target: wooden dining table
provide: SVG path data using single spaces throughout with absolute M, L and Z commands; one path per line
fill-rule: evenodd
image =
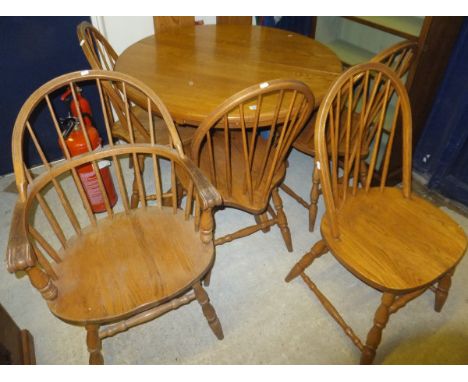
M 176 123 L 198 126 L 205 117 L 223 101 L 244 88 L 278 78 L 300 80 L 307 84 L 314 94 L 317 107 L 332 82 L 342 71 L 342 64 L 333 51 L 314 39 L 295 33 L 279 29 L 258 26 L 240 25 L 198 25 L 179 28 L 169 32 L 158 33 L 143 39 L 127 48 L 119 57 L 115 66 L 115 70 L 131 75 L 147 84 L 163 101 Z

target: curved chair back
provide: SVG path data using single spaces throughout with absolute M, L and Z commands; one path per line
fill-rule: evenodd
M 124 74 L 104 71 L 85 71 L 66 74 L 52 80 L 42 86 L 31 95 L 21 109 L 14 127 L 12 142 L 14 168 L 19 196 L 14 216 L 20 220 L 13 223 L 8 254 L 8 267 L 11 272 L 24 269 L 39 263 L 51 279 L 55 279 L 54 267 L 50 262 L 60 262 L 62 253 L 72 241 L 105 219 L 112 221 L 119 216 L 133 216 L 136 210 L 130 207 L 129 196 L 131 185 L 129 178 L 136 174 L 136 182 L 142 208 L 165 208 L 175 214 L 185 214 L 186 220 L 194 215 L 195 230 L 199 225 L 204 226 L 202 211 L 220 202 L 220 197 L 196 167 L 185 157 L 179 137 L 168 111 L 158 96 L 142 83 Z M 116 145 L 112 142 L 106 108 L 105 95 L 102 89 L 104 81 L 108 86 L 122 89 L 123 97 L 130 88 L 147 98 L 147 113 L 158 112 L 166 123 L 174 148 L 155 144 L 154 129 L 150 118 L 150 142 L 145 144 L 134 144 Z M 91 85 L 95 86 L 99 95 L 99 104 L 94 106 L 95 115 L 99 105 L 102 109 L 102 123 L 109 141 L 109 147 L 92 147 L 93 137 L 92 129 L 78 127 L 83 139 L 83 152 L 78 154 L 72 151 L 69 140 L 64 137 L 59 125 L 59 116 L 55 110 L 57 96 L 69 88 L 76 103 L 77 86 L 86 86 L 88 90 Z M 25 145 L 29 140 L 43 162 L 43 166 L 33 172 L 28 168 L 25 158 L 29 151 Z M 63 160 L 51 162 L 41 141 L 45 137 L 49 137 L 48 141 L 60 147 L 63 153 Z M 96 195 L 103 199 L 104 212 L 97 214 L 92 204 Z M 211 241 L 211 229 L 200 229 L 201 241 Z M 144 177 L 140 171 L 138 157 L 146 158 L 147 170 Z M 184 213 L 179 210 L 180 191 L 187 195 Z M 118 197 L 117 203 L 111 201 L 108 178 L 112 181 L 112 188 Z M 92 189 L 87 185 L 89 172 L 97 180 Z M 85 126 L 82 110 L 78 108 L 79 126 Z M 130 170 L 125 164 L 131 158 L 137 171 Z M 41 118 L 41 123 L 36 123 L 39 111 L 47 114 L 47 118 Z M 145 197 L 149 192 L 157 195 L 148 202 Z M 121 101 L 129 108 L 131 103 L 124 97 Z M 104 167 L 110 167 L 109 175 L 104 174 Z M 14 244 L 19 242 L 23 243 L 22 249 Z M 211 222 L 209 215 L 204 219 Z M 127 122 L 131 129 L 130 117 Z
M 95 91 L 98 101 L 93 109 L 96 127 L 100 127 L 106 136 L 110 146 L 114 146 L 112 139 L 109 119 L 108 100 L 110 96 L 122 106 L 123 113 L 122 118 L 126 121 L 129 131 L 130 143 L 134 143 L 132 118 L 130 116 L 131 101 L 127 98 L 127 93 L 131 92 L 146 100 L 146 110 L 149 116 L 154 112 L 160 114 L 166 123 L 173 145 L 183 157 L 183 150 L 178 134 L 168 110 L 157 95 L 143 83 L 125 74 L 105 71 L 86 71 L 74 72 L 56 78 L 43 85 L 30 96 L 21 109 L 17 118 L 13 132 L 12 143 L 13 163 L 17 186 L 21 198 L 26 198 L 28 184 L 32 178 L 25 159 L 26 155 L 24 144 L 26 137 L 33 145 L 32 150 L 35 150 L 46 170 L 50 171 L 54 165 L 47 157 L 47 152 L 51 151 L 53 145 L 64 153 L 66 159 L 71 158 L 71 154 L 66 144 L 59 122 L 61 116 L 58 113 L 59 96 L 66 91 L 71 91 L 72 101 L 75 105 L 80 105 L 77 109 L 77 118 L 81 126 L 85 125 L 84 114 L 78 99 L 78 88 L 86 87 L 88 92 Z M 152 117 L 147 121 L 150 128 L 150 144 L 156 144 Z M 87 129 L 83 129 L 87 151 L 93 151 Z M 40 139 L 47 140 L 48 146 L 44 149 Z M 115 90 L 109 94 L 103 91 L 104 87 Z M 44 115 L 39 122 L 37 115 L 41 110 Z M 96 120 L 99 115 L 103 115 L 101 120 Z
M 399 78 L 403 78 L 409 71 L 417 53 L 418 43 L 414 41 L 403 41 L 392 46 L 382 51 L 373 57 L 369 62 L 383 63 L 396 72 Z
M 234 204 L 255 204 L 254 199 L 263 206 L 268 202 L 270 190 L 282 179 L 277 178 L 277 172 L 284 165 L 292 143 L 314 109 L 314 98 L 309 88 L 302 82 L 291 80 L 273 80 L 247 88 L 232 96 L 216 108 L 200 125 L 193 138 L 191 155 L 197 165 L 201 166 L 214 184 L 220 191 L 226 203 L 231 198 Z
M 83 51 L 92 69 L 110 70 L 114 70 L 118 55 L 107 40 L 93 25 L 86 21 L 82 21 L 77 28 L 77 36 Z
M 335 81 L 321 105 L 318 112 L 316 126 L 315 143 L 323 193 L 325 200 L 327 215 L 331 222 L 334 236 L 339 237 L 339 228 L 336 223 L 336 215 L 345 199 L 356 195 L 359 180 L 366 191 L 370 189 L 375 169 L 380 166 L 381 177 L 379 186 L 381 190 L 385 188 L 392 148 L 395 141 L 403 143 L 403 176 L 402 191 L 405 197 L 409 197 L 411 190 L 411 134 L 412 126 L 410 105 L 406 88 L 393 70 L 380 63 L 366 63 L 350 68 Z M 367 176 L 360 180 L 361 153 L 369 151 Z M 389 106 L 393 97 L 395 104 L 394 111 Z M 359 113 L 359 118 L 351 118 L 355 112 Z

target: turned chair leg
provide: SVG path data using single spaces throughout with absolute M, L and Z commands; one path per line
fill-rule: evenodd
M 314 167 L 312 181 L 312 186 L 310 194 L 309 217 L 309 231 L 312 232 L 314 231 L 318 207 L 317 207 L 320 190 L 319 192 L 320 178 L 319 171 L 317 167 L 314 162 Z
M 103 356 L 101 352 L 102 346 L 102 342 L 99 336 L 99 325 L 90 324 L 92 325 L 86 325 L 87 336 L 86 339 L 88 350 L 90 354 L 89 361 L 89 365 L 103 365 L 104 361 Z
M 292 253 L 293 249 L 291 235 L 286 216 L 283 209 L 283 204 L 277 188 L 274 188 L 272 192 L 272 198 L 275 209 L 276 209 L 278 225 L 280 229 L 281 233 L 286 245 L 288 251 Z
M 365 187 L 368 171 L 368 167 L 365 161 L 363 160 L 361 160 L 360 165 L 359 175 L 360 179 L 359 179 L 362 186 L 363 187 Z
M 439 281 L 435 293 L 435 303 L 434 308 L 436 312 L 440 312 L 442 309 L 446 301 L 451 284 L 451 279 L 454 272 L 450 271 L 444 275 Z
M 264 212 L 264 213 L 256 215 L 254 215 L 256 223 L 260 225 L 261 224 L 269 220 L 267 212 Z M 270 231 L 270 227 L 269 226 L 267 227 L 262 229 L 262 232 L 266 233 Z
M 311 265 L 314 260 L 326 253 L 329 249 L 325 241 L 324 240 L 320 240 L 311 248 L 309 252 L 304 255 L 293 267 L 286 277 L 284 281 L 289 282 L 301 274 L 305 269 Z
M 177 198 L 177 208 L 181 208 L 182 200 L 184 196 L 184 189 L 182 185 L 179 180 L 179 179 L 176 180 Z
M 217 316 L 214 308 L 211 304 L 208 295 L 201 285 L 200 283 L 195 283 L 193 287 L 197 301 L 198 301 L 202 308 L 203 313 L 208 322 L 209 325 L 216 337 L 221 341 L 224 337 L 221 325 Z
M 386 327 L 390 314 L 390 308 L 395 300 L 395 295 L 388 293 L 383 293 L 381 303 L 376 312 L 374 318 L 374 324 L 367 336 L 366 344 L 362 352 L 360 364 L 372 364 L 375 357 L 377 347 L 378 347 L 381 341 L 382 333 L 383 329 Z

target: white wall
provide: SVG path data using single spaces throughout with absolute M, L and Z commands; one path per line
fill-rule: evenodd
M 120 54 L 130 45 L 154 33 L 153 21 L 152 16 L 97 16 L 91 18 L 93 24 L 108 40 L 118 54 Z

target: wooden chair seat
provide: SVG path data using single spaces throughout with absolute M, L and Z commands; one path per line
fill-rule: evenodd
M 264 188 L 269 186 L 271 190 L 280 183 L 285 175 L 286 167 L 284 162 L 279 165 L 279 169 L 274 172 L 273 179 L 271 185 L 262 184 L 258 187 L 254 187 L 252 201 L 249 200 L 249 196 L 246 191 L 245 180 L 246 176 L 242 135 L 240 131 L 231 131 L 230 135 L 231 147 L 231 153 L 232 189 L 229 193 L 226 171 L 226 165 L 224 145 L 224 135 L 213 133 L 213 140 L 214 160 L 217 182 L 212 181 L 223 198 L 223 204 L 228 206 L 241 208 L 255 214 L 261 212 L 266 208 L 269 198 L 269 192 Z M 258 137 L 252 167 L 252 180 L 255 184 L 261 177 L 261 164 L 264 159 L 267 146 L 267 141 L 261 137 Z M 208 157 L 209 151 L 206 146 L 201 150 L 200 159 L 200 168 L 207 176 L 211 174 L 210 161 Z M 273 149 L 266 161 L 268 170 L 273 162 L 272 158 L 274 154 Z M 247 134 L 249 142 L 251 138 L 251 134 Z
M 136 143 L 145 143 L 149 141 L 149 133 L 150 129 L 149 126 L 148 115 L 146 111 L 135 105 L 132 109 L 133 114 L 144 128 L 146 133 L 146 136 L 138 129 L 134 128 L 134 138 Z M 155 136 L 155 140 L 158 144 L 169 145 L 169 133 L 166 125 L 162 119 L 155 116 L 153 119 Z M 130 138 L 127 126 L 118 121 L 112 125 L 111 130 L 112 136 L 116 137 L 130 143 Z M 177 128 L 181 141 L 184 146 L 189 145 L 195 130 L 193 127 L 182 127 L 178 126 Z
M 98 221 L 97 227 L 87 227 L 80 236 L 71 238 L 67 247 L 61 254 L 63 261 L 53 266 L 59 279 L 55 282 L 59 293 L 56 299 L 48 302 L 51 311 L 61 319 L 76 323 L 96 323 L 123 318 L 163 303 L 191 288 L 195 280 L 199 280 L 211 268 L 214 257 L 213 243 L 203 244 L 199 238 L 199 233 L 195 231 L 192 218 L 185 220 L 183 210 L 174 214 L 171 207 L 147 207 L 124 213 L 115 214 L 112 219 L 106 218 Z
M 461 227 L 440 209 L 411 193 L 412 125 L 411 109 L 408 93 L 397 73 L 383 63 L 368 63 L 355 66 L 340 76 L 331 87 L 319 109 L 315 132 L 317 153 L 314 177 L 319 176 L 326 209 L 321 226 L 322 237 L 292 268 L 286 277 L 286 282 L 300 276 L 323 306 L 361 353 L 361 364 L 373 364 L 382 334 L 391 316 L 428 290 L 435 292 L 434 310 L 439 313 L 446 302 L 455 269 L 463 256 L 467 245 L 467 239 Z M 318 258 L 330 251 L 344 267 L 360 280 L 382 294 L 380 303 L 375 312 L 371 327 L 364 342 L 354 331 L 339 312 L 304 271 Z M 334 142 L 334 152 L 338 151 L 341 141 L 352 134 L 353 125 L 336 114 L 345 98 L 349 105 L 363 105 L 362 115 L 380 115 L 377 125 L 360 126 L 367 129 L 357 137 L 356 147 L 362 147 L 365 139 L 370 150 L 368 167 L 365 174 L 355 177 L 362 170 L 362 160 L 356 160 L 355 151 L 347 150 L 342 157 L 330 155 L 326 142 Z M 402 178 L 401 187 L 388 187 L 387 182 L 394 144 L 401 145 Z M 388 141 L 382 146 L 385 118 L 391 118 Z M 383 174 L 375 187 L 371 187 L 375 170 Z M 379 88 L 384 88 L 383 96 L 366 97 Z M 362 91 L 356 92 L 350 83 L 360 86 Z M 393 98 L 396 107 L 392 110 L 388 106 Z M 335 119 L 341 123 L 330 124 Z M 379 156 L 384 159 L 378 164 Z M 350 306 L 354 310 L 360 307 Z
M 334 256 L 350 271 L 364 282 L 382 291 L 398 292 L 419 289 L 434 282 L 457 264 L 462 257 L 466 248 L 466 239 L 462 228 L 438 208 L 413 194 L 410 198 L 404 198 L 400 188 L 386 188 L 381 192 L 379 188 L 372 188 L 367 192 L 361 188 L 355 196 L 349 196 L 336 215 L 340 233 L 339 239 L 334 239 L 331 231 L 329 218 L 325 215 L 321 225 L 321 231 Z

